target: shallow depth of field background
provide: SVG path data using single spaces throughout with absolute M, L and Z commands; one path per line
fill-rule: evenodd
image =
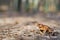
M 9 18 L 13 17 L 11 18 L 16 17 L 36 17 L 40 19 L 41 21 L 44 17 L 44 20 L 48 21 L 46 20 L 52 20 L 53 21 L 54 20 L 59 22 L 60 18 L 60 0 L 0 0 L 0 18 Z
M 36 36 L 35 33 L 32 33 L 32 34 L 29 38 L 28 36 L 31 32 L 30 31 L 29 33 L 29 29 L 33 29 L 33 26 L 30 25 L 29 27 L 25 26 L 23 26 L 25 23 L 33 21 L 37 21 L 42 24 L 48 25 L 48 26 L 53 28 L 54 29 L 53 27 L 56 27 L 57 31 L 59 31 L 60 32 L 60 0 L 0 0 L 0 40 L 56 40 L 60 40 L 60 34 L 59 34 L 57 38 L 52 37 L 49 39 L 48 39 L 49 37 L 46 38 L 45 36 L 44 38 L 37 34 Z M 26 36 L 24 36 L 23 32 L 25 31 L 26 35 L 25 33 Z M 27 27 L 26 28 L 26 29 L 23 28 Z M 16 23 L 17 21 L 17 25 Z M 27 28 L 28 30 L 26 30 Z M 27 31 L 27 32 L 26 33 L 26 31 Z

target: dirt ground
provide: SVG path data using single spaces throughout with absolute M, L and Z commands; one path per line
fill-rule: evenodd
M 45 17 L 43 14 L 36 14 L 32 16 L 27 16 L 27 15 L 20 16 L 19 14 L 16 14 L 16 12 L 13 12 L 13 14 L 12 13 L 11 14 L 8 14 L 8 12 L 7 11 L 5 15 L 0 14 L 2 15 L 0 19 L 0 40 L 60 40 L 60 38 L 59 37 L 60 37 L 60 35 L 59 36 L 55 36 L 53 37 L 51 36 L 50 38 L 49 36 L 40 36 L 40 34 L 37 34 L 35 32 L 30 32 L 30 30 L 34 29 L 34 30 L 36 30 L 36 32 L 39 32 L 37 29 L 37 28 L 34 28 L 34 26 L 29 25 L 29 27 L 28 26 L 24 26 L 24 24 L 32 21 L 38 21 L 40 23 L 45 25 L 48 25 L 49 27 L 54 28 L 54 26 L 56 31 L 60 32 L 60 22 L 59 22 L 59 19 L 55 18 L 54 17 L 52 18 L 52 17 L 50 18 Z M 10 17 L 8 17 L 9 15 Z M 7 14 L 7 15 L 6 14 Z M 11 15 L 11 16 L 10 15 Z

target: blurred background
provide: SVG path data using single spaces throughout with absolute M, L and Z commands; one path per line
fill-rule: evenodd
M 60 0 L 0 0 L 0 17 L 4 17 L 2 16 L 6 17 L 19 16 L 31 16 L 39 14 L 39 15 L 43 17 L 49 18 L 53 19 L 51 18 L 58 19 L 60 18 Z
M 58 30 L 56 30 L 60 32 L 60 0 L 0 0 L 0 28 L 1 30 L 0 30 L 0 38 L 1 40 L 13 40 L 13 39 L 16 40 L 16 39 L 18 40 L 19 39 L 20 40 L 20 38 L 21 38 L 21 40 L 26 39 L 29 40 L 29 39 L 32 39 L 32 40 L 39 40 L 41 39 L 44 40 L 45 39 L 45 40 L 48 40 L 48 39 L 46 39 L 46 37 L 42 38 L 43 36 L 40 38 L 40 36 L 37 35 L 35 35 L 37 33 L 39 34 L 39 32 L 37 32 L 38 30 L 36 31 L 36 33 L 35 33 L 35 30 L 34 30 L 35 29 L 34 27 L 36 27 L 32 25 L 30 26 L 28 25 L 28 22 L 30 24 L 31 21 L 33 22 L 33 21 L 37 21 L 39 23 L 50 26 L 51 28 L 53 28 L 53 31 L 55 28 L 52 27 L 56 27 Z M 53 38 L 51 37 L 51 39 L 47 36 L 50 40 L 57 40 L 56 38 L 53 36 Z M 33 31 L 32 32 L 34 32 L 34 34 L 30 33 L 30 31 L 29 31 L 30 29 L 33 29 Z M 58 40 L 60 40 L 60 35 L 57 37 L 58 38 Z M 26 26 L 24 26 L 26 22 L 27 24 Z M 24 31 L 26 32 L 27 31 L 27 33 L 26 34 L 24 33 Z M 23 36 L 25 34 L 26 36 Z M 22 36 L 20 37 L 20 35 Z M 37 36 L 36 38 L 35 36 Z M 19 24 L 17 25 L 17 24 Z M 26 27 L 26 29 L 25 28 Z M 24 29 L 24 31 L 23 30 Z M 53 34 L 53 35 L 55 35 Z M 1 36 L 1 35 L 3 35 Z M 15 36 L 17 36 L 15 37 Z M 30 36 L 28 37 L 28 36 Z M 32 38 L 32 37 L 34 37 Z M 22 38 L 24 38 L 22 39 Z M 28 25 L 28 26 L 27 25 Z M 26 29 L 27 29 L 27 30 Z M 29 30 L 28 29 L 29 29 Z M 40 30 L 40 29 L 39 29 Z M 15 31 L 14 31 L 15 30 Z M 27 34 L 27 35 L 26 34 Z M 31 35 L 30 35 L 31 34 Z M 17 38 L 16 38 L 17 37 Z M 11 38 L 11 39 L 10 39 Z

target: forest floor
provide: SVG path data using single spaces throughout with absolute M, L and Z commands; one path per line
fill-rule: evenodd
M 10 16 L 10 14 L 8 14 L 8 12 L 4 15 L 1 14 L 0 23 L 0 40 L 60 40 L 60 37 L 59 39 L 60 35 L 59 33 L 59 36 L 54 36 L 53 37 L 51 36 L 52 37 L 46 36 L 39 36 L 41 35 L 34 32 L 30 32 L 30 28 L 31 30 L 34 29 L 37 31 L 38 31 L 36 27 L 35 29 L 34 26 L 30 25 L 29 24 L 30 27 L 25 26 L 25 24 L 29 22 L 36 21 L 42 24 L 47 25 L 52 28 L 54 29 L 55 26 L 55 30 L 59 32 L 60 32 L 60 26 L 59 17 L 58 19 L 55 17 L 50 17 L 52 18 L 48 17 L 47 17 L 42 14 L 37 14 L 33 16 L 26 16 L 28 15 L 23 16 L 19 16 L 19 14 L 15 14 L 17 13 L 15 11 L 12 15 L 12 12 Z M 7 15 L 6 16 L 6 14 L 7 14 Z M 11 17 L 8 17 L 9 16 Z M 16 24 L 16 22 L 17 22 L 17 23 Z

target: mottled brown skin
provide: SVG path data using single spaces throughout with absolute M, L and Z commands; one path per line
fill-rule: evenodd
M 46 25 L 40 24 L 36 25 L 38 26 L 40 30 L 40 34 L 44 35 L 45 33 L 49 34 L 53 32 L 53 29 Z
M 32 23 L 39 28 L 41 36 L 42 35 L 46 34 L 44 33 L 48 34 L 52 34 L 54 30 L 48 26 L 43 24 L 41 24 L 36 21 L 32 22 Z M 33 30 L 32 32 L 34 32 Z

